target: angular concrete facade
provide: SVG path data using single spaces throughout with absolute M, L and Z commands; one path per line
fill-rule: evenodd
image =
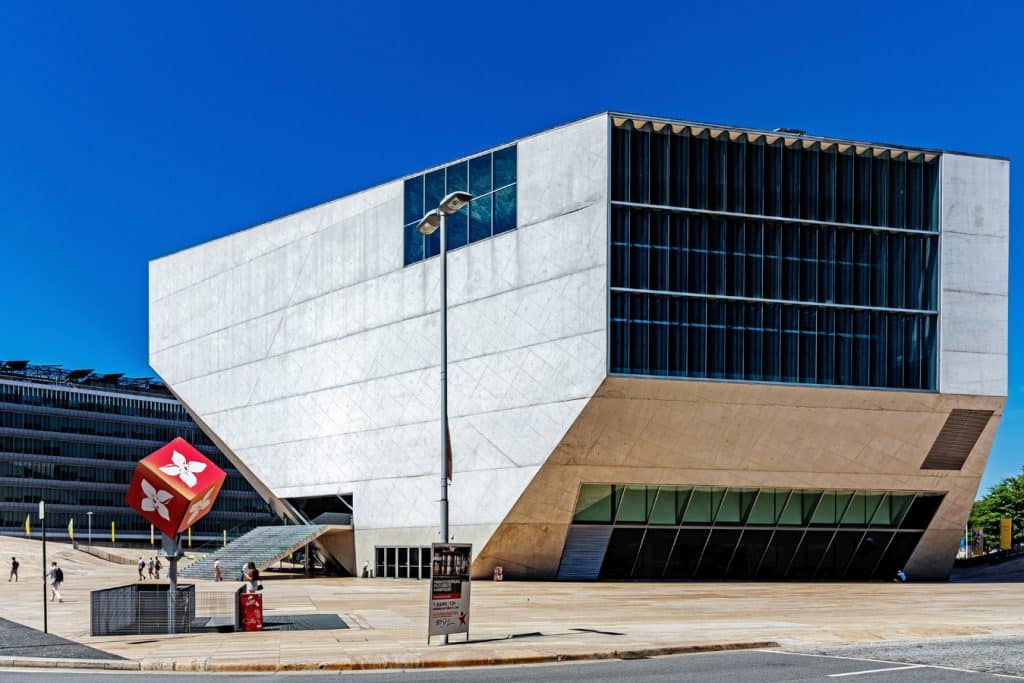
M 947 494 L 909 566 L 918 575 L 941 576 L 949 569 L 959 533 L 977 488 L 1007 392 L 1008 161 L 944 153 L 941 158 L 941 243 L 938 392 L 887 391 L 609 376 L 609 211 L 611 114 L 601 114 L 518 140 L 517 228 L 449 253 L 449 408 L 455 472 L 450 492 L 453 541 L 474 543 L 474 571 L 481 575 L 500 563 L 508 576 L 555 576 L 581 482 L 936 491 Z M 150 265 L 150 362 L 154 369 L 277 510 L 287 513 L 286 499 L 350 493 L 353 501 L 354 551 L 334 552 L 352 569 L 374 559 L 375 546 L 426 546 L 438 540 L 437 504 L 439 484 L 438 259 L 403 265 L 403 179 L 399 179 L 154 261 Z M 962 470 L 921 470 L 921 464 L 953 407 L 994 412 Z

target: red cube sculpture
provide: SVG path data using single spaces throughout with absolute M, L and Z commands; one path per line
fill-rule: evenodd
M 226 477 L 226 473 L 183 439 L 179 437 L 151 454 L 138 463 L 126 497 L 126 503 L 163 533 L 171 536 L 180 533 L 193 525 L 210 511 Z

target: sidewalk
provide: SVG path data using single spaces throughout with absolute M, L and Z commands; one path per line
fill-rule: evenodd
M 267 615 L 337 614 L 350 628 L 331 630 L 92 638 L 89 634 L 89 590 L 131 582 L 138 577 L 133 568 L 108 563 L 63 546 L 51 545 L 66 574 L 65 603 L 50 605 L 50 632 L 133 661 L 145 670 L 258 671 L 317 669 L 410 668 L 507 663 L 528 663 L 588 658 L 619 658 L 738 647 L 795 646 L 897 639 L 902 640 L 969 635 L 1024 635 L 1024 595 L 1017 584 L 898 584 L 638 583 L 474 582 L 469 643 L 454 635 L 449 646 L 426 643 L 427 583 L 422 581 L 378 579 L 331 579 L 283 580 L 267 575 L 264 594 Z M 30 568 L 41 567 L 37 542 L 0 537 L 0 559 L 16 553 L 22 562 L 22 583 L 0 582 L 0 595 L 5 617 L 32 627 L 41 627 L 41 579 L 30 577 Z M 198 592 L 231 592 L 238 584 L 196 581 Z

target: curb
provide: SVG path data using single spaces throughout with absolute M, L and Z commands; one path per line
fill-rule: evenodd
M 140 662 L 132 660 L 75 659 L 69 658 L 52 658 L 32 657 L 0 656 L 0 668 L 41 668 L 103 670 L 114 671 L 138 671 L 142 668 Z
M 165 659 L 130 662 L 136 670 L 147 671 L 204 672 L 249 672 L 348 671 L 455 668 L 459 667 L 524 665 L 619 659 L 626 660 L 671 655 L 720 652 L 746 649 L 777 648 L 779 644 L 773 641 L 755 641 L 694 645 L 670 646 L 584 653 L 556 653 L 548 655 L 514 655 L 505 657 L 433 659 L 429 660 L 408 656 L 391 657 L 355 658 L 351 660 L 328 662 L 297 662 L 284 664 L 264 662 L 212 663 L 207 660 L 178 661 Z

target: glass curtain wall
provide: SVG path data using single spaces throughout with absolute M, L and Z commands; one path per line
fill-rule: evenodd
M 599 576 L 608 579 L 712 579 L 731 578 L 790 579 L 890 578 L 905 564 L 942 500 L 943 494 L 925 492 L 816 490 L 584 484 L 580 490 L 573 520 L 574 525 L 611 525 L 612 531 Z
M 406 180 L 404 184 L 404 225 L 403 229 L 404 265 L 409 265 L 437 255 L 440 251 L 440 234 L 438 230 L 425 238 L 416 228 L 425 213 L 437 207 L 446 194 L 456 191 L 467 191 L 474 196 L 470 203 L 446 219 L 448 251 L 512 230 L 517 226 L 517 147 L 514 145 L 474 157 Z
M 611 369 L 612 373 L 927 390 L 936 389 L 938 234 L 938 157 L 926 153 L 678 126 L 626 123 L 613 127 L 611 237 Z

